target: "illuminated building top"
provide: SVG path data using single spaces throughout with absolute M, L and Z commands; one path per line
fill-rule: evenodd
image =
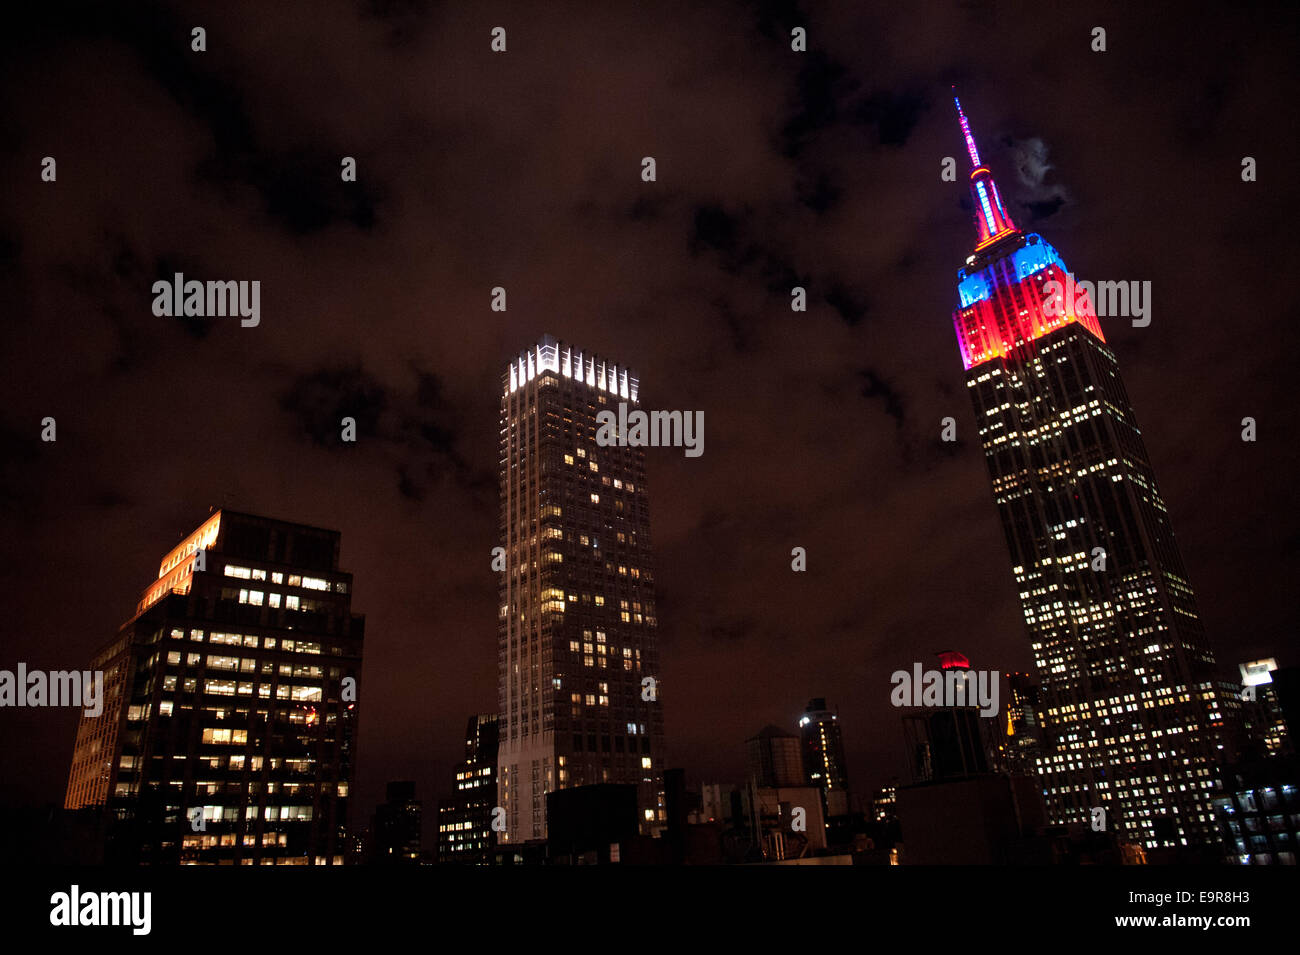
M 1036 233 L 1018 230 L 1006 213 L 959 103 L 958 116 L 971 160 L 977 242 L 958 278 L 958 300 L 952 316 L 984 455 L 1035 664 L 1037 688 L 1008 678 L 1013 693 L 997 757 L 1004 769 L 1032 769 L 1040 784 L 1048 819 L 1053 825 L 1086 824 L 1100 808 L 1122 841 L 1147 848 L 1217 847 L 1221 840 L 1214 809 L 1219 764 L 1232 740 L 1227 728 L 1233 703 L 1215 679 L 1216 665 L 1115 355 L 1105 343 L 1086 283 L 1075 283 L 1058 251 Z M 1280 736 L 1261 718 L 1265 745 L 1281 746 Z M 1242 679 L 1261 679 L 1268 665 L 1247 665 Z
M 506 394 L 514 392 L 546 371 L 553 371 L 567 378 L 583 382 L 589 386 L 633 402 L 638 400 L 639 380 L 627 368 L 608 362 L 596 355 L 581 351 L 548 335 L 543 335 L 538 344 L 529 350 L 520 353 L 517 359 L 508 366 Z
M 1275 658 L 1268 658 L 1255 661 L 1239 664 L 1242 686 L 1256 686 L 1272 682 L 1271 672 L 1278 669 Z
M 219 534 L 221 522 L 221 511 L 217 511 L 195 531 L 165 555 L 161 563 L 157 580 L 149 588 L 137 607 L 137 612 L 142 612 L 171 592 L 188 593 L 194 568 L 194 553 L 210 549 Z
M 970 178 L 978 237 L 974 252 L 958 275 L 959 306 L 952 316 L 965 369 L 1009 355 L 1017 349 L 1068 324 L 1078 322 L 1100 341 L 1105 340 L 1089 297 L 1083 289 L 1069 300 L 1049 288 L 1052 282 L 1059 289 L 1075 289 L 1058 251 L 1037 234 L 1020 232 L 1005 209 L 990 170 L 981 163 L 973 135 L 959 101 L 954 97 L 962 130 L 973 167 Z M 1045 307 L 1050 298 L 1056 298 L 1056 308 Z

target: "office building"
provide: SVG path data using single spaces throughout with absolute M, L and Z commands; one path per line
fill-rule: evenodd
M 440 803 L 438 813 L 438 863 L 490 864 L 496 840 L 492 824 L 492 814 L 497 805 L 496 765 L 498 750 L 498 720 L 495 714 L 470 716 L 465 735 L 465 759 L 455 767 L 454 794 Z
M 357 705 L 365 618 L 351 612 L 352 576 L 339 569 L 339 532 L 219 509 L 163 557 L 156 580 L 146 588 L 134 615 L 94 657 L 90 668 L 105 671 L 104 713 L 80 720 L 65 802 L 66 808 L 102 807 L 115 822 L 114 860 L 151 863 L 273 864 L 341 864 L 347 851 L 348 810 L 356 757 Z

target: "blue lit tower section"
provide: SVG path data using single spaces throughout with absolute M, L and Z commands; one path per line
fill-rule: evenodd
M 1105 808 L 1109 825 L 1128 841 L 1154 848 L 1213 844 L 1216 840 L 1210 801 L 1217 784 L 1224 714 L 1219 702 L 1215 668 L 1165 507 L 1116 362 L 1086 294 L 1066 303 L 1048 283 L 1065 285 L 1066 267 L 1058 251 L 1038 235 L 1019 230 L 1009 215 L 958 101 L 957 110 L 972 166 L 970 184 L 977 235 L 975 248 L 958 274 L 958 304 L 952 319 L 1036 665 L 1043 746 L 1036 762 L 1049 814 L 1056 823 L 1088 823 L 1092 808 Z

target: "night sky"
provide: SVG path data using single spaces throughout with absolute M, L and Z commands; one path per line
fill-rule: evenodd
M 669 761 L 694 781 L 740 779 L 746 737 L 771 721 L 791 728 L 811 696 L 839 705 L 853 787 L 862 792 L 906 771 L 888 674 L 955 648 L 986 670 L 1033 666 L 951 324 L 958 270 L 974 243 L 964 150 L 948 88 L 954 83 L 1017 225 L 1043 233 L 1079 278 L 1151 281 L 1151 326 L 1105 318 L 1221 667 L 1267 655 L 1293 664 L 1300 523 L 1295 505 L 1297 324 L 1297 10 L 1238 3 L 1226 12 L 1088 4 L 569 4 L 372 2 L 45 6 L 8 12 L 0 44 L 0 322 L 0 668 L 80 669 L 131 613 L 163 554 L 218 505 L 336 529 L 366 624 L 356 822 L 364 821 L 387 779 L 414 778 L 427 805 L 446 790 L 469 714 L 496 710 L 497 417 L 507 360 L 546 332 L 636 369 L 647 408 L 704 410 L 705 454 L 647 450 Z M 0 806 L 62 802 L 75 735 L 76 710 L 0 710 Z M 179 270 L 191 278 L 261 280 L 261 324 L 154 317 L 151 284 Z M 338 440 L 344 414 L 358 420 L 356 445 Z M 808 288 L 808 312 L 790 311 L 791 286 Z M 793 26 L 808 28 L 808 53 L 790 51 Z M 340 181 L 341 157 L 357 158 L 358 182 Z M 959 442 L 939 441 L 942 417 L 956 418 Z M 492 287 L 507 288 L 508 312 L 489 310 Z M 1258 418 L 1259 442 L 1240 440 L 1245 415 Z M 207 28 L 207 52 L 190 51 L 191 27 Z M 506 27 L 507 53 L 490 52 L 492 27 Z M 41 157 L 56 157 L 57 182 L 40 181 Z M 808 572 L 791 572 L 792 547 L 807 548 Z M 641 182 L 641 157 L 656 158 L 658 182 Z M 1242 156 L 1258 160 L 1258 182 L 1241 181 Z M 1092 27 L 1107 29 L 1107 53 L 1090 51 Z M 57 419 L 57 443 L 40 441 L 42 417 Z M 958 181 L 940 181 L 942 157 L 958 160 Z

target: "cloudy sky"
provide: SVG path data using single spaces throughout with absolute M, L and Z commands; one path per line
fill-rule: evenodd
M 1266 654 L 1294 663 L 1297 554 L 1295 375 L 1300 319 L 1292 289 L 1297 247 L 1296 12 L 1237 6 L 1231 13 L 1136 11 L 1128 4 L 596 3 L 332 2 L 47 6 L 10 14 L 0 44 L 0 323 L 0 668 L 79 668 L 131 613 L 160 557 L 217 504 L 341 530 L 343 566 L 355 574 L 354 610 L 367 614 L 358 790 L 366 813 L 388 779 L 414 778 L 427 801 L 445 790 L 467 716 L 496 708 L 497 399 L 508 358 L 547 332 L 636 368 L 647 406 L 704 410 L 706 453 L 648 452 L 669 761 L 697 780 L 739 776 L 745 737 L 770 721 L 791 726 L 812 695 L 839 705 L 855 787 L 879 786 L 905 770 L 899 721 L 888 702 L 889 672 L 958 648 L 980 668 L 1032 666 L 952 328 L 956 273 L 975 240 L 965 180 L 940 180 L 945 155 L 967 164 L 948 89 L 954 83 L 1017 224 L 1043 233 L 1079 277 L 1152 282 L 1151 326 L 1106 320 L 1212 640 L 1225 667 Z M 0 805 L 61 802 L 76 728 L 73 711 L 0 711 Z M 261 325 L 154 317 L 151 284 L 173 274 L 261 281 Z M 342 415 L 359 421 L 356 445 L 337 440 Z M 789 310 L 794 284 L 809 289 L 808 312 Z M 956 418 L 959 441 L 939 442 L 942 417 Z M 358 182 L 340 181 L 341 157 L 356 157 Z M 807 548 L 808 572 L 790 571 L 792 547 Z M 1245 415 L 1258 418 L 1259 441 L 1239 439 Z M 790 50 L 792 27 L 808 29 L 808 52 Z M 492 287 L 507 288 L 508 311 L 489 310 Z M 1243 156 L 1258 160 L 1258 182 L 1241 182 Z M 40 181 L 42 157 L 57 159 L 57 182 Z M 207 52 L 191 51 L 191 27 L 206 28 Z M 57 419 L 57 442 L 39 440 L 44 416 Z M 656 158 L 657 182 L 640 180 L 642 157 Z M 495 26 L 506 28 L 507 53 L 490 51 Z M 1107 30 L 1105 53 L 1090 50 L 1094 26 Z

